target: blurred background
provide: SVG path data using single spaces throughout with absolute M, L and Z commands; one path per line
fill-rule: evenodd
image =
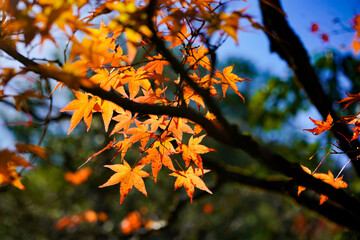
M 113 151 L 105 151 L 78 171 L 79 166 L 89 157 L 106 146 L 111 140 L 104 131 L 101 116 L 95 114 L 90 131 L 86 133 L 86 126 L 82 121 L 71 134 L 67 135 L 71 114 L 58 112 L 73 98 L 71 92 L 64 89 L 54 94 L 53 120 L 41 145 L 48 150 L 48 160 L 35 159 L 34 168 L 22 172 L 22 181 L 27 190 L 21 191 L 13 187 L 3 189 L 0 193 L 0 235 L 1 239 L 158 239 L 356 239 L 356 234 L 315 214 L 283 196 L 230 182 L 218 182 L 214 173 L 205 174 L 204 180 L 213 192 L 213 196 L 196 190 L 192 205 L 183 188 L 174 191 L 174 180 L 167 176 L 170 172 L 165 169 L 160 170 L 157 185 L 150 179 L 145 180 L 148 197 L 133 189 L 120 206 L 119 185 L 98 189 L 113 173 L 102 166 L 110 163 Z M 221 102 L 221 106 L 228 119 L 240 127 L 242 131 L 251 133 L 257 140 L 290 160 L 314 169 L 332 146 L 326 144 L 335 142 L 332 136 L 326 133 L 316 137 L 301 129 L 314 127 L 308 117 L 319 120 L 320 116 L 307 99 L 305 94 L 294 81 L 290 70 L 280 58 L 269 51 L 269 44 L 264 34 L 249 28 L 249 32 L 240 33 L 238 46 L 229 40 L 218 52 L 218 69 L 235 64 L 234 72 L 241 77 L 253 80 L 239 85 L 240 91 L 246 98 L 246 104 L 236 95 L 228 93 L 227 98 Z M 350 46 L 355 33 L 352 29 L 352 19 L 359 10 L 355 0 L 340 4 L 336 1 L 309 1 L 283 1 L 283 6 L 289 21 L 305 45 L 323 85 L 333 102 L 340 101 L 348 93 L 360 93 L 360 59 Z M 16 111 L 10 106 L 0 102 L 1 148 L 11 148 L 15 142 L 37 143 L 43 131 L 42 126 L 24 127 L 29 119 L 27 115 Z M 262 177 L 272 173 L 246 154 L 222 145 L 211 139 L 206 139 L 206 145 L 218 151 L 204 155 L 204 167 L 208 168 L 219 159 L 240 169 L 245 169 L 247 174 Z M 349 159 L 341 155 L 331 155 L 320 167 L 319 172 L 326 172 L 329 168 L 336 174 Z M 28 100 L 28 107 L 42 120 L 48 110 L 41 102 Z M 353 172 L 347 168 L 343 175 L 351 190 L 360 192 L 360 181 L 353 177 Z M 248 12 L 261 21 L 258 4 L 255 0 L 249 4 Z M 52 52 L 52 56 L 60 56 L 59 52 Z M 357 109 L 351 108 L 348 113 L 354 113 Z M 128 153 L 127 158 L 137 157 Z M 337 106 L 337 110 L 341 111 L 343 106 Z M 315 158 L 308 160 L 316 152 Z

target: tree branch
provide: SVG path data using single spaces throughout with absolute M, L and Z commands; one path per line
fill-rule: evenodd
M 75 83 L 70 83 L 75 86 L 79 85 L 81 89 L 87 92 L 100 97 L 101 98 L 110 101 L 127 110 L 145 114 L 164 115 L 169 115 L 169 116 L 185 118 L 198 124 L 201 125 L 208 135 L 222 142 L 227 143 L 231 141 L 225 131 L 217 126 L 210 120 L 200 113 L 196 111 L 191 107 L 183 106 L 174 107 L 143 103 L 138 103 L 123 97 L 114 90 L 106 91 L 97 86 L 90 87 L 82 85 L 82 81 L 74 76 L 70 77 Z M 5 41 L 0 39 L 0 49 L 7 53 L 10 56 L 24 65 L 29 70 L 41 75 L 43 78 L 51 78 L 64 83 L 69 83 L 69 75 L 64 74 L 60 74 L 57 72 L 53 72 L 45 67 L 22 55 L 14 49 Z
M 265 4 L 263 0 L 259 0 L 264 24 L 267 30 L 266 33 L 270 42 L 271 51 L 278 53 L 281 58 L 285 60 L 294 73 L 294 76 L 303 88 L 311 101 L 325 120 L 327 116 L 330 113 L 334 120 L 334 125 L 332 128 L 332 132 L 339 141 L 341 149 L 346 152 L 349 158 L 352 159 L 352 163 L 358 176 L 360 176 L 360 162 L 355 160 L 357 155 L 355 152 L 351 151 L 360 145 L 358 140 L 351 141 L 351 146 L 348 141 L 344 136 L 350 140 L 352 136 L 352 131 L 345 125 L 339 122 L 340 119 L 337 115 L 332 106 L 330 99 L 323 89 L 312 65 L 311 64 L 308 54 L 300 40 L 289 25 L 285 17 L 279 0 L 267 0 Z
M 96 86 L 92 87 L 81 86 L 79 79 L 71 79 L 78 82 L 82 89 L 105 100 L 110 101 L 128 110 L 145 114 L 164 115 L 186 118 L 202 126 L 208 135 L 220 142 L 243 150 L 256 159 L 257 159 L 267 167 L 294 179 L 293 180 L 294 184 L 304 186 L 313 189 L 318 193 L 327 195 L 331 199 L 349 211 L 351 211 L 355 214 L 360 216 L 360 203 L 356 198 L 352 197 L 342 190 L 336 189 L 320 180 L 315 178 L 304 172 L 298 164 L 291 163 L 281 156 L 274 153 L 263 147 L 250 136 L 241 134 L 236 129 L 231 126 L 227 130 L 219 128 L 214 123 L 192 108 L 184 106 L 180 107 L 165 106 L 150 104 L 138 103 L 123 97 L 114 90 L 106 91 Z M 60 70 L 53 72 L 45 66 L 39 64 L 25 57 L 19 53 L 4 41 L 0 39 L 0 49 L 4 51 L 9 55 L 26 66 L 28 70 L 35 72 L 46 78 L 52 78 L 61 82 L 69 81 L 66 74 L 59 74 Z M 184 75 L 184 79 L 189 78 L 186 72 L 181 65 L 180 73 Z
M 297 190 L 298 186 L 294 180 L 272 180 L 262 179 L 242 173 L 237 167 L 221 164 L 217 161 L 212 161 L 208 158 L 206 162 L 209 167 L 218 174 L 220 181 L 229 181 L 271 192 L 287 196 L 295 200 L 299 204 L 308 208 L 311 210 L 316 212 L 334 222 L 353 229 L 359 232 L 360 215 L 357 215 L 350 211 L 349 211 L 330 201 L 326 201 L 323 205 L 319 205 L 319 200 L 313 193 L 312 195 L 303 193 L 298 197 Z
M 214 100 L 210 95 L 208 89 L 201 88 L 199 85 L 190 78 L 187 72 L 184 68 L 183 64 L 180 63 L 167 48 L 162 40 L 157 37 L 158 33 L 154 26 L 153 21 L 154 11 L 155 13 L 156 0 L 150 0 L 148 7 L 148 25 L 152 33 L 151 41 L 156 47 L 159 53 L 163 55 L 171 65 L 175 72 L 180 75 L 193 90 L 202 97 L 206 105 L 209 109 L 216 117 L 216 118 L 223 126 L 228 132 L 232 130 L 231 126 L 226 119 L 222 113 L 219 107 Z
M 315 178 L 311 175 L 303 171 L 299 164 L 290 162 L 280 155 L 274 153 L 266 148 L 262 146 L 250 136 L 240 134 L 236 132 L 233 134 L 232 146 L 241 149 L 247 153 L 254 158 L 257 159 L 267 167 L 271 169 L 281 173 L 293 179 L 296 184 L 310 188 L 314 190 L 318 193 L 323 194 L 327 196 L 334 201 L 341 205 L 343 208 L 353 212 L 359 216 L 360 216 L 360 201 L 355 197 L 351 196 L 342 189 L 336 189 L 320 180 Z
M 64 112 L 58 112 L 60 113 L 56 116 L 43 119 L 36 113 L 30 109 L 26 109 L 23 107 L 22 106 L 21 111 L 24 113 L 29 113 L 31 116 L 32 117 L 38 121 L 43 122 L 40 124 L 42 124 L 53 121 L 60 121 L 64 119 L 68 119 L 71 118 L 71 114 Z M 13 103 L 3 100 L 0 102 L 7 105 L 15 109 L 16 109 L 15 103 L 14 105 Z

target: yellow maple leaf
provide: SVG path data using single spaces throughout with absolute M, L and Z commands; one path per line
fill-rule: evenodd
M 147 194 L 144 182 L 142 178 L 149 177 L 148 173 L 142 170 L 141 169 L 146 165 L 139 165 L 133 168 L 131 168 L 129 164 L 124 160 L 123 162 L 124 164 L 105 165 L 105 167 L 109 168 L 117 173 L 113 174 L 108 181 L 98 188 L 102 188 L 120 183 L 120 193 L 121 197 L 120 200 L 120 204 L 121 204 L 132 188 L 134 186 L 147 197 Z
M 177 177 L 176 181 L 175 182 L 175 190 L 183 185 L 185 189 L 192 202 L 193 200 L 193 195 L 195 188 L 195 187 L 212 194 L 212 193 L 208 188 L 201 178 L 198 176 L 202 176 L 205 173 L 209 172 L 211 170 L 197 168 L 193 168 L 191 165 L 186 172 L 184 171 L 177 171 L 170 174 L 172 176 Z

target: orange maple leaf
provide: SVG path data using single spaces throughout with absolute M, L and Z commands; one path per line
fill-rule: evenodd
M 102 188 L 120 183 L 120 196 L 121 194 L 120 204 L 121 204 L 132 188 L 134 186 L 147 197 L 147 194 L 144 182 L 142 178 L 151 176 L 145 171 L 141 170 L 145 165 L 139 165 L 133 168 L 131 168 L 129 164 L 124 160 L 123 162 L 124 164 L 105 165 L 105 167 L 109 168 L 117 173 L 113 174 L 108 181 L 98 188 Z
M 340 188 L 347 188 L 348 184 L 342 180 L 343 176 L 340 177 L 335 179 L 333 175 L 329 169 L 328 174 L 322 173 L 315 173 L 312 175 L 316 178 L 320 179 L 325 182 L 337 189 Z
M 337 103 L 337 104 L 341 103 L 345 103 L 346 101 L 346 104 L 343 110 L 344 111 L 352 104 L 356 102 L 359 102 L 360 100 L 360 93 L 356 94 L 350 94 L 346 93 L 347 97 L 338 102 Z
M 190 137 L 188 145 L 182 144 L 179 147 L 182 152 L 182 155 L 184 160 L 186 164 L 186 166 L 189 166 L 190 162 L 191 161 L 192 161 L 201 169 L 203 169 L 202 159 L 200 155 L 198 154 L 202 154 L 206 153 L 210 151 L 215 151 L 215 150 L 199 144 L 206 135 L 202 135 L 202 136 L 194 138 L 193 136 Z
M 130 142 L 133 144 L 140 140 L 141 146 L 144 150 L 146 144 L 147 144 L 150 139 L 150 138 L 154 136 L 154 133 L 150 132 L 149 130 L 149 126 L 146 124 L 138 124 L 136 127 L 128 129 L 125 133 L 127 134 L 131 134 L 133 135 L 129 138 L 129 142 Z
M 195 187 L 212 194 L 212 193 L 208 188 L 201 178 L 198 176 L 202 176 L 205 173 L 209 172 L 211 170 L 197 168 L 193 168 L 193 166 L 190 166 L 186 172 L 184 171 L 177 171 L 170 174 L 172 176 L 177 177 L 176 181 L 175 182 L 175 190 L 180 187 L 184 186 L 185 189 L 192 202 L 193 200 L 193 195 L 195 188 Z
M 65 176 L 65 180 L 75 185 L 78 185 L 86 181 L 92 172 L 91 168 L 87 167 L 86 168 L 82 168 L 75 172 L 74 173 L 70 172 L 65 173 L 64 178 Z
M 162 74 L 164 65 L 170 65 L 170 64 L 167 60 L 166 62 L 165 58 L 160 54 L 157 55 L 152 57 L 146 57 L 151 61 L 144 66 L 144 70 L 145 70 L 152 73 L 153 72 L 157 73 L 158 74 Z
M 310 117 L 309 117 L 312 122 L 316 125 L 318 126 L 312 129 L 303 129 L 303 131 L 307 131 L 311 132 L 315 135 L 321 134 L 323 132 L 331 129 L 333 123 L 333 119 L 329 113 L 327 117 L 326 121 L 319 121 L 315 120 Z
M 209 53 L 208 49 L 204 48 L 203 49 L 203 45 L 198 48 L 197 49 L 193 48 L 190 49 L 188 55 L 186 63 L 190 63 L 190 67 L 195 70 L 198 68 L 199 64 L 205 68 L 205 69 L 210 70 L 211 68 L 211 64 L 209 58 L 205 55 Z
M 102 99 L 100 109 L 101 107 L 102 116 L 104 124 L 105 130 L 107 132 L 110 123 L 115 109 L 116 112 L 122 112 L 124 111 L 122 108 L 115 104 L 109 101 L 103 100 Z
M 89 130 L 91 124 L 93 107 L 94 108 L 98 98 L 94 97 L 89 100 L 89 94 L 74 90 L 75 95 L 77 99 L 74 100 L 70 102 L 67 106 L 60 110 L 61 112 L 66 111 L 75 111 L 72 116 L 70 123 L 70 127 L 68 133 L 69 135 L 72 131 L 81 120 L 83 118 L 87 126 L 87 130 Z M 97 107 L 99 107 L 98 104 Z
M 317 173 L 311 174 L 311 170 L 306 167 L 301 165 L 302 169 L 307 173 L 318 179 L 319 179 L 328 184 L 332 186 L 337 189 L 340 188 L 347 188 L 348 184 L 342 180 L 343 178 L 343 176 L 340 177 L 335 179 L 333 175 L 329 169 L 328 174 L 322 173 Z M 322 194 L 320 196 L 320 205 L 324 203 L 328 198 L 326 195 Z M 303 186 L 299 186 L 298 189 L 298 196 L 299 196 L 301 192 L 302 192 L 307 188 Z
M 356 120 L 355 124 L 355 128 L 351 127 L 354 133 L 353 132 L 353 136 L 351 140 L 352 141 L 358 138 L 360 133 L 360 121 Z
M 28 163 L 26 159 L 18 155 L 18 154 L 7 149 L 4 149 L 0 151 L 0 185 L 5 184 L 11 184 L 16 187 L 22 190 L 25 190 L 25 188 L 21 182 L 18 174 L 15 169 L 18 167 L 30 167 L 31 165 L 32 164 Z
M 44 160 L 46 160 L 48 159 L 46 153 L 46 149 L 43 148 L 37 145 L 30 144 L 16 143 L 16 146 L 17 152 L 22 153 L 28 153 L 28 152 L 33 154 L 39 157 Z
M 182 23 L 180 31 L 174 31 L 175 27 L 165 22 L 166 20 L 166 17 L 165 17 L 160 24 L 163 22 L 164 22 L 166 23 L 168 28 L 173 34 L 165 36 L 163 39 L 172 43 L 170 47 L 168 48 L 170 49 L 179 45 L 182 45 L 187 39 L 191 34 L 192 33 L 188 33 L 187 27 L 185 23 Z M 167 17 L 171 19 L 171 17 L 167 16 Z
M 131 68 L 120 76 L 120 80 L 121 84 L 125 84 L 128 83 L 129 92 L 130 98 L 131 100 L 135 98 L 135 97 L 138 93 L 140 89 L 140 86 L 147 91 L 151 89 L 151 84 L 149 80 L 150 78 L 152 79 L 159 78 L 162 76 L 156 73 L 152 73 L 145 71 L 142 66 L 141 68 L 140 68 L 136 70 L 132 68 Z
M 242 98 L 245 103 L 245 99 L 238 90 L 236 83 L 237 82 L 247 81 L 251 81 L 251 80 L 238 77 L 236 74 L 232 73 L 231 73 L 234 67 L 234 65 L 233 65 L 223 69 L 223 72 L 218 71 L 215 73 L 215 77 L 220 79 L 221 81 L 223 93 L 223 98 L 225 98 L 226 92 L 229 86 L 234 92 Z
M 145 165 L 151 163 L 152 165 L 152 171 L 154 178 L 155 183 L 157 180 L 157 175 L 160 170 L 161 170 L 162 166 L 163 165 L 164 165 L 173 171 L 175 171 L 172 161 L 169 155 L 170 154 L 172 154 L 168 151 L 165 151 L 165 154 L 160 153 L 156 148 L 151 148 L 145 152 L 149 154 L 140 160 L 139 164 Z
M 134 117 L 136 116 L 133 117 L 131 112 L 126 110 L 126 111 L 121 112 L 117 112 L 120 113 L 114 117 L 112 119 L 118 122 L 114 127 L 111 133 L 110 132 L 110 136 L 118 132 L 122 129 L 124 129 L 125 133 L 129 128 L 132 123 L 134 123 Z
M 329 169 L 328 174 L 321 173 L 317 173 L 313 174 L 314 177 L 320 179 L 326 183 L 327 183 L 337 189 L 340 188 L 345 188 L 349 185 L 347 183 L 342 180 L 343 176 L 340 177 L 336 179 L 335 180 L 333 174 L 332 174 Z M 328 198 L 326 195 L 322 194 L 320 196 L 320 205 L 324 203 Z
M 159 127 L 164 130 L 167 129 L 167 131 L 171 132 L 176 140 L 176 141 L 180 142 L 182 141 L 183 133 L 188 133 L 193 134 L 194 132 L 192 128 L 187 124 L 188 120 L 183 118 L 180 118 L 174 117 L 170 120 L 165 120 Z
M 234 12 L 230 14 L 228 14 L 221 12 L 219 16 L 219 17 L 223 22 L 224 20 L 224 24 L 221 24 L 220 29 L 221 29 L 231 37 L 233 38 L 236 43 L 237 44 L 238 44 L 238 40 L 237 35 L 238 37 L 237 30 L 239 30 L 239 20 L 240 16 L 238 13 Z

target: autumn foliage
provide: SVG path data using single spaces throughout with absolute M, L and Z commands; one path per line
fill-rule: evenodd
M 0 49 L 19 63 L 22 67 L 4 67 L 0 69 L 0 100 L 11 100 L 16 110 L 32 115 L 26 103 L 29 98 L 41 100 L 50 99 L 64 88 L 70 88 L 75 98 L 59 111 L 71 114 L 68 134 L 74 134 L 76 128 L 81 122 L 85 123 L 87 131 L 91 130 L 93 116 L 101 115 L 104 130 L 111 139 L 103 149 L 94 150 L 94 154 L 83 160 L 83 165 L 95 161 L 104 151 L 113 151 L 113 156 L 104 167 L 109 169 L 110 178 L 98 188 L 120 184 L 120 204 L 134 187 L 146 196 L 148 191 L 144 179 L 148 178 L 157 183 L 161 171 L 166 172 L 170 181 L 174 181 L 174 189 L 183 188 L 193 203 L 195 187 L 212 195 L 212 189 L 203 178 L 212 169 L 207 169 L 203 155 L 216 150 L 206 146 L 206 137 L 211 137 L 224 144 L 243 150 L 253 157 L 263 161 L 263 165 L 282 174 L 298 191 L 298 195 L 307 188 L 314 189 L 322 205 L 328 198 L 338 202 L 339 206 L 345 207 L 346 200 L 338 198 L 336 190 L 348 187 L 340 173 L 336 178 L 330 170 L 328 174 L 312 172 L 307 168 L 291 162 L 262 146 L 247 134 L 242 133 L 226 119 L 218 103 L 231 94 L 246 102 L 241 86 L 252 80 L 235 74 L 236 64 L 217 69 L 216 51 L 227 38 L 238 43 L 238 32 L 244 29 L 242 22 L 268 33 L 267 29 L 246 13 L 246 7 L 225 9 L 226 3 L 222 1 L 208 0 L 201 1 L 193 0 L 90 1 L 6 0 L 1 3 Z M 33 164 L 21 155 L 29 152 L 46 160 L 45 150 L 35 145 L 19 143 L 15 150 L 0 150 L 0 185 L 11 184 L 20 189 L 25 189 L 20 180 L 18 169 L 30 168 Z M 354 135 L 344 138 L 348 142 L 359 140 L 360 126 L 357 115 L 338 117 L 329 113 L 325 121 L 310 119 L 317 127 L 305 130 L 317 135 L 332 130 L 335 124 L 350 125 Z M 106 217 L 94 212 L 87 212 L 59 219 L 56 229 L 70 228 L 83 222 L 105 221 Z M 5 90 L 9 83 L 35 76 L 40 78 L 41 90 L 32 87 L 22 92 L 10 94 Z M 46 55 L 32 58 L 25 53 L 35 45 L 40 45 L 39 55 L 50 46 L 65 52 L 61 61 L 48 60 Z M 69 172 L 63 177 L 75 186 L 85 182 L 93 171 L 87 165 L 74 172 Z M 138 230 L 142 224 L 139 212 L 131 212 L 121 225 L 124 234 Z M 344 111 L 360 100 L 360 93 L 351 93 L 337 103 L 345 104 Z M 357 31 L 352 44 L 355 52 L 359 52 L 359 15 L 354 18 L 353 29 Z M 315 33 L 319 32 L 319 25 L 314 23 L 310 30 Z M 324 42 L 330 41 L 327 33 L 320 33 Z M 203 211 L 208 214 L 214 209 L 209 205 Z M 129 152 L 136 153 L 136 158 L 129 158 Z M 274 8 L 270 1 L 260 1 Z M 66 47 L 62 43 L 65 38 L 67 42 Z M 46 120 L 51 117 L 51 108 Z

